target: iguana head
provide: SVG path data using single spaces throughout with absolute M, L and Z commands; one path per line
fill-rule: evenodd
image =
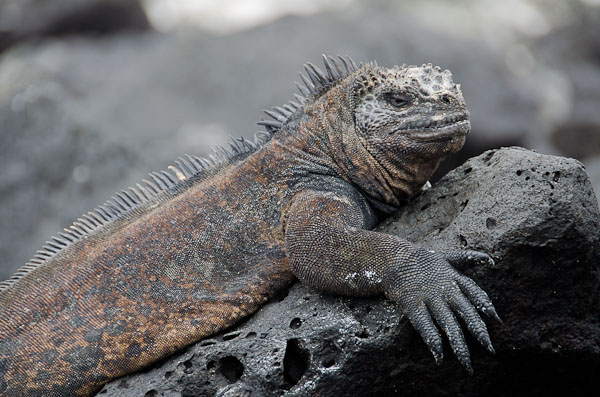
M 461 148 L 470 129 L 469 115 L 459 86 L 453 82 L 450 71 L 431 65 L 386 68 L 377 66 L 375 62 L 357 65 L 349 58 L 339 57 L 339 61 L 324 54 L 325 73 L 309 62 L 305 65 L 306 76 L 300 74 L 305 85 L 297 85 L 302 94 L 297 96 L 298 101 L 265 111 L 274 120 L 264 120 L 259 123 L 265 125 L 271 134 L 287 130 L 291 138 L 286 145 L 293 145 L 296 150 L 308 152 L 313 160 L 331 168 L 344 179 L 356 186 L 381 210 L 390 212 L 422 187 L 429 179 L 443 158 Z
M 401 151 L 417 154 L 427 158 L 439 158 L 459 150 L 462 146 L 466 135 L 470 129 L 469 115 L 459 86 L 453 83 L 451 72 L 431 65 L 385 68 L 367 64 L 357 71 L 351 87 L 351 95 L 354 106 L 354 121 L 357 132 L 371 150 L 377 149 L 377 153 Z

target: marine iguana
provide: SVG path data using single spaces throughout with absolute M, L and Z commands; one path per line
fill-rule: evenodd
M 488 332 L 477 310 L 500 320 L 486 292 L 452 267 L 452 263 L 492 261 L 488 255 L 475 251 L 431 252 L 395 236 L 370 231 L 382 218 L 394 211 L 424 185 L 444 157 L 460 149 L 470 128 L 469 115 L 459 86 L 454 83 L 450 72 L 431 65 L 385 68 L 373 63 L 356 65 L 349 57 L 324 57 L 325 72 L 308 62 L 294 102 L 265 111 L 272 119 L 260 121 L 267 130 L 256 135 L 253 142 L 241 139 L 232 140 L 230 149 L 219 148 L 209 160 L 189 155 L 179 159 L 170 171 L 150 173 L 150 179 L 120 193 L 82 218 L 50 241 L 10 279 L 0 284 L 0 394 L 7 395 L 90 395 L 109 380 L 137 370 L 188 345 L 232 325 L 255 310 L 297 278 L 322 292 L 355 296 L 384 295 L 395 302 L 412 323 L 438 361 L 442 360 L 442 339 L 434 320 L 448 337 L 452 349 L 464 367 L 471 372 L 469 353 L 455 312 L 480 343 L 493 352 Z

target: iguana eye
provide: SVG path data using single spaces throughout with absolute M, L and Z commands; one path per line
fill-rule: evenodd
M 411 98 L 406 95 L 401 94 L 397 93 L 392 93 L 385 95 L 385 100 L 392 106 L 396 108 L 401 108 L 406 106 L 410 104 L 410 99 Z

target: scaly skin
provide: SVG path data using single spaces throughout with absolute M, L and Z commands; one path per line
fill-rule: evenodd
M 488 331 L 476 309 L 498 318 L 488 297 L 473 281 L 455 271 L 451 263 L 491 260 L 487 255 L 472 251 L 441 253 L 427 252 L 397 237 L 370 231 L 382 217 L 393 211 L 425 184 L 443 157 L 460 149 L 469 129 L 468 113 L 460 90 L 452 81 L 450 73 L 428 65 L 387 69 L 368 64 L 357 68 L 351 60 L 325 58 L 327 75 L 308 63 L 303 102 L 266 112 L 276 119 L 262 122 L 267 128 L 267 139 L 258 139 L 257 146 L 238 140 L 229 154 L 222 154 L 215 165 L 191 156 L 182 160 L 172 174 L 158 174 L 84 217 L 55 239 L 15 276 L 0 286 L 0 394 L 5 395 L 90 395 L 110 380 L 139 369 L 175 351 L 236 323 L 297 278 L 321 291 L 354 296 L 385 294 L 407 315 L 438 361 L 442 359 L 442 341 L 433 319 L 441 326 L 459 360 L 470 371 L 469 353 L 454 312 L 458 314 L 478 340 L 492 352 Z

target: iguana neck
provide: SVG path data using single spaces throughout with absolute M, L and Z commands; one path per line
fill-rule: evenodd
M 350 95 L 344 90 L 343 83 L 331 89 L 313 103 L 304 107 L 304 114 L 297 123 L 291 141 L 287 143 L 289 149 L 303 152 L 305 156 L 321 166 L 325 166 L 350 183 L 358 187 L 376 208 L 386 213 L 393 212 L 426 183 L 439 164 L 440 159 L 431 159 L 411 153 L 409 147 L 399 150 L 385 150 L 384 145 L 380 146 L 361 137 L 355 129 Z

